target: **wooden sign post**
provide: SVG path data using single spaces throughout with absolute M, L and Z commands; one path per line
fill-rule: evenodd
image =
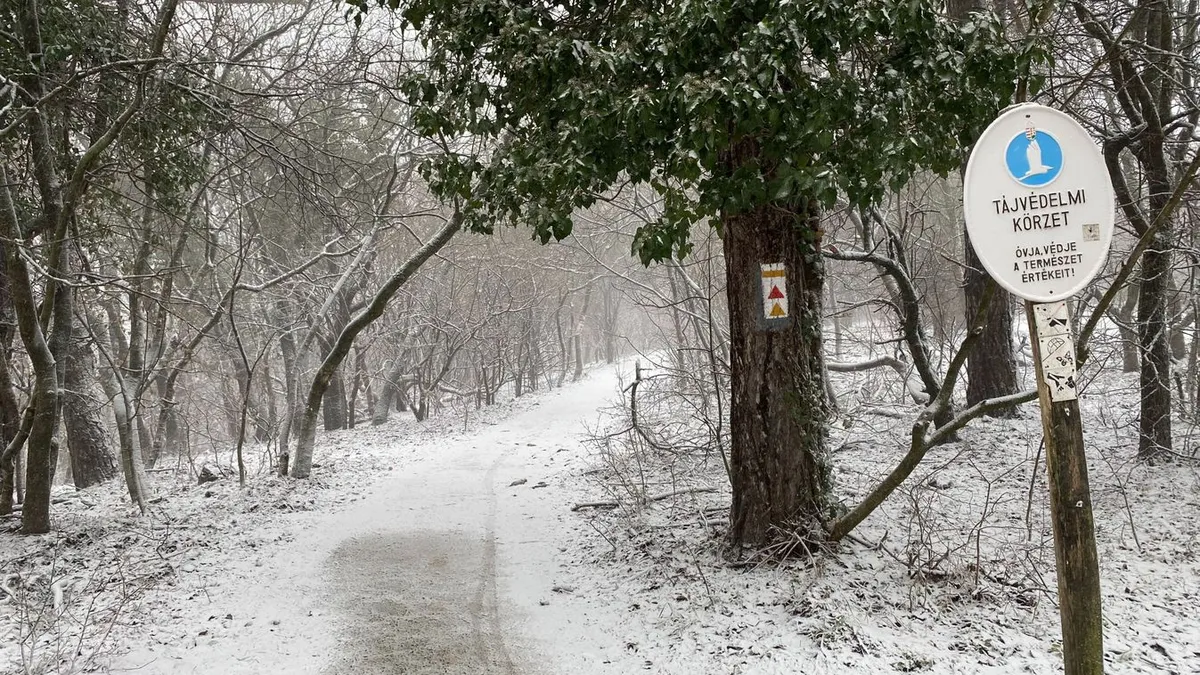
M 1065 671 L 1066 675 L 1090 675 L 1103 673 L 1102 615 L 1099 571 L 1082 423 L 1076 389 L 1076 365 L 1067 302 L 1035 303 L 1026 301 L 1025 305 L 1032 345 L 1041 408 L 1055 548 Z
M 1108 252 L 1114 224 L 1113 191 L 1101 153 L 1085 130 L 1067 115 L 1045 106 L 1025 104 L 1009 108 L 988 127 L 973 149 L 964 178 L 964 215 L 969 237 L 984 267 L 1000 286 L 1025 300 L 1041 407 L 1054 538 L 1065 672 L 1069 675 L 1101 675 L 1104 669 L 1100 583 L 1083 431 L 1078 400 L 1075 348 L 1067 299 L 1082 290 L 1102 268 Z

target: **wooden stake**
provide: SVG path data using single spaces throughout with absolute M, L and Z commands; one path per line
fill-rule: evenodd
M 1101 675 L 1104 671 L 1100 582 L 1083 433 L 1076 391 L 1075 357 L 1067 304 L 1025 302 L 1033 352 L 1043 423 L 1056 563 L 1065 675 Z

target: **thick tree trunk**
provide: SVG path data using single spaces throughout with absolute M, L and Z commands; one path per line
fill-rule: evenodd
M 11 302 L 23 342 L 33 368 L 33 379 L 30 397 L 33 411 L 27 439 L 26 474 L 27 490 L 22 511 L 22 532 L 29 534 L 46 533 L 50 528 L 50 492 L 55 458 L 52 443 L 58 425 L 59 403 L 59 387 L 58 368 L 39 319 L 39 309 L 27 266 L 13 243 L 21 240 L 16 213 L 11 197 L 7 174 L 0 164 L 0 234 L 8 239 L 4 254 Z M 57 295 L 55 282 L 46 286 L 43 304 L 52 304 Z M 61 254 L 57 252 L 50 257 L 51 269 L 58 273 Z
M 1142 274 L 1137 311 L 1139 348 L 1141 352 L 1140 379 L 1141 412 L 1138 457 L 1151 462 L 1163 460 L 1172 449 L 1169 326 L 1167 320 L 1167 294 L 1170 271 L 1170 229 L 1161 228 L 1158 238 L 1158 244 L 1144 253 L 1142 261 Z
M 375 404 L 372 416 L 372 425 L 380 425 L 387 422 L 393 405 L 399 394 L 400 383 L 405 373 L 405 364 L 402 360 L 398 359 L 385 375 L 385 380 Z
M 988 399 L 1010 395 L 1018 392 L 1016 356 L 1013 347 L 1013 313 L 1010 295 L 997 287 L 987 309 L 987 320 L 978 342 L 968 358 L 966 365 L 967 378 L 966 403 L 970 406 Z M 976 318 L 985 289 L 994 283 L 984 269 L 970 240 L 964 230 L 964 325 L 971 326 Z M 971 13 L 981 9 L 983 3 L 979 0 L 948 0 L 946 7 L 948 15 L 955 21 L 965 22 Z M 1016 405 L 989 414 L 994 417 L 1012 417 L 1017 415 Z
M 58 423 L 58 384 L 53 367 L 35 373 L 33 396 L 34 418 L 27 442 L 26 467 L 27 490 L 22 515 L 22 532 L 28 534 L 44 533 L 50 531 L 50 495 L 55 457 L 53 437 Z
M 99 414 L 100 404 L 93 391 L 97 375 L 91 348 L 77 331 L 68 348 L 64 378 L 63 408 L 62 412 L 72 477 L 76 487 L 81 489 L 102 483 L 116 476 L 117 472 L 116 463 L 110 444 L 108 434 Z
M 729 538 L 734 547 L 767 545 L 781 530 L 808 533 L 816 529 L 830 486 L 826 441 L 827 404 L 825 398 L 822 340 L 823 268 L 819 250 L 820 229 L 815 207 L 807 205 L 771 204 L 737 215 L 722 215 L 731 343 L 730 477 L 733 491 Z M 761 264 L 784 263 L 790 315 L 778 330 L 762 330 Z
M 340 368 L 334 372 L 324 393 L 322 402 L 323 416 L 323 426 L 326 431 L 346 429 L 347 425 L 347 400 L 344 380 Z
M 966 400 L 968 406 L 990 399 L 1011 395 L 1019 391 L 1016 357 L 1013 347 L 1013 314 L 1009 293 L 996 289 L 987 310 L 987 322 L 976 346 L 968 357 L 966 365 L 967 377 Z M 969 239 L 965 238 L 964 298 L 966 325 L 972 325 L 987 286 L 994 283 L 986 273 Z M 1017 407 L 1013 406 L 990 414 L 996 417 L 1014 417 L 1017 413 Z

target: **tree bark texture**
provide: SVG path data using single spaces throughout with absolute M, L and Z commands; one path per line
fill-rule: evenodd
M 1138 0 L 1136 32 L 1144 32 L 1143 40 L 1119 41 L 1110 28 L 1095 16 L 1087 3 L 1073 3 L 1074 11 L 1084 28 L 1108 52 L 1105 59 L 1113 84 L 1115 99 L 1132 131 L 1111 136 L 1104 143 L 1105 161 L 1118 203 L 1132 227 L 1141 237 L 1156 227 L 1150 247 L 1143 252 L 1137 307 L 1140 385 L 1139 459 L 1151 461 L 1167 458 L 1172 450 L 1170 354 L 1170 324 L 1168 318 L 1168 294 L 1170 290 L 1170 252 L 1173 237 L 1170 216 L 1175 179 L 1168 155 L 1168 131 L 1174 111 L 1173 102 L 1180 88 L 1178 61 L 1175 55 L 1172 3 L 1162 0 Z M 1141 195 L 1127 181 L 1122 158 L 1127 150 L 1137 161 L 1145 187 L 1147 209 L 1141 208 Z
M 142 459 L 142 452 L 132 419 L 132 403 L 128 391 L 132 383 L 125 380 L 118 364 L 110 364 L 101 378 L 101 384 L 107 397 L 112 403 L 114 420 L 118 434 L 119 451 L 118 456 L 121 469 L 131 501 L 144 510 L 145 484 Z M 115 348 L 125 339 L 119 326 L 114 324 L 119 320 L 119 315 L 108 305 L 106 319 L 89 315 L 93 335 L 107 334 L 111 345 Z M 174 378 L 169 376 L 168 382 L 173 384 Z
M 19 252 L 20 230 L 9 187 L 7 172 L 0 165 L 0 235 L 8 240 L 4 252 L 11 301 L 20 334 L 33 368 L 33 378 L 30 404 L 33 410 L 27 439 L 26 478 L 27 488 L 22 513 L 22 532 L 29 534 L 46 533 L 50 528 L 50 493 L 54 460 L 51 444 L 58 425 L 59 401 L 59 383 L 56 363 L 43 331 L 28 269 Z M 47 289 L 48 296 L 43 305 L 53 304 L 56 284 L 48 284 Z M 53 269 L 58 270 L 58 259 L 53 259 Z
M 399 393 L 399 389 L 406 370 L 406 365 L 402 360 L 398 359 L 386 372 L 379 396 L 376 400 L 372 418 L 372 425 L 380 425 L 387 422 L 393 405 Z
M 812 532 L 826 503 L 830 482 L 826 443 L 827 404 L 825 397 L 822 339 L 823 264 L 819 251 L 820 227 L 815 207 L 803 203 L 762 205 L 747 212 L 722 215 L 731 343 L 730 477 L 733 491 L 729 537 L 732 546 L 763 546 L 777 537 L 777 530 Z M 790 316 L 778 330 L 765 331 L 759 326 L 763 313 L 761 264 L 784 263 Z M 752 159 L 758 149 L 749 141 L 736 146 L 728 160 L 730 171 Z
M 81 489 L 102 483 L 116 476 L 117 469 L 108 434 L 99 414 L 100 407 L 99 398 L 93 393 L 98 376 L 90 347 L 77 330 L 68 348 L 65 365 L 62 415 L 70 461 L 71 473 L 75 486 Z
M 7 273 L 0 273 L 0 516 L 13 512 L 17 448 L 8 449 L 17 436 L 20 425 L 19 406 L 14 390 L 10 368 L 13 338 L 16 333 L 15 317 L 12 313 L 8 277 Z M 5 260 L 5 243 L 0 239 L 0 261 Z
M 1173 450 L 1171 414 L 1172 409 L 1169 298 L 1171 287 L 1171 250 L 1173 246 L 1173 230 L 1167 211 L 1173 188 L 1171 173 L 1167 158 L 1166 141 L 1163 125 L 1171 110 L 1168 100 L 1174 84 L 1170 77 L 1174 72 L 1168 59 L 1173 46 L 1170 3 L 1160 0 L 1143 0 L 1142 5 L 1146 11 L 1147 47 L 1156 51 L 1148 55 L 1149 65 L 1145 79 L 1146 85 L 1156 99 L 1146 107 L 1157 107 L 1158 124 L 1148 125 L 1147 139 L 1134 150 L 1146 175 L 1147 197 L 1151 222 L 1167 218 L 1156 234 L 1153 245 L 1143 253 L 1138 305 L 1139 346 L 1141 353 L 1140 376 L 1141 401 L 1139 457 L 1152 462 L 1164 459 Z
M 989 305 L 987 318 L 978 342 L 968 358 L 966 365 L 967 377 L 966 400 L 968 407 L 986 400 L 1017 393 L 1018 387 L 1016 360 L 1012 342 L 1013 328 L 1012 306 L 1008 293 L 996 288 Z M 975 318 L 986 288 L 994 283 L 984 269 L 972 244 L 964 229 L 964 296 L 965 324 L 970 327 Z M 957 22 L 965 22 L 972 12 L 982 9 L 982 0 L 947 0 L 947 14 Z M 991 416 L 1013 417 L 1017 412 L 1016 407 L 1000 409 Z
M 1170 229 L 1162 228 L 1157 239 L 1159 244 L 1143 253 L 1142 272 L 1137 311 L 1138 338 L 1141 355 L 1140 370 L 1140 392 L 1141 400 L 1138 457 L 1151 462 L 1162 460 L 1172 450 L 1172 444 L 1170 364 L 1169 325 L 1167 318 L 1167 304 L 1168 282 L 1171 272 L 1170 251 Z
M 1137 300 L 1140 293 L 1138 284 L 1130 284 L 1124 292 L 1125 299 L 1120 306 L 1114 304 L 1111 313 L 1117 326 L 1121 341 L 1122 359 L 1122 370 L 1126 373 L 1139 372 L 1140 367 L 1138 334 L 1134 322 L 1134 318 Z
M 323 426 L 326 431 L 346 429 L 348 424 L 347 399 L 344 377 L 339 369 L 334 372 L 329 384 L 324 393 L 322 405 L 323 413 Z
M 966 399 L 968 407 L 986 400 L 1010 395 L 1019 391 L 1016 358 L 1013 346 L 1013 313 L 1009 294 L 997 288 L 988 307 L 987 320 L 979 341 L 969 356 L 966 365 L 967 376 Z M 965 316 L 969 326 L 975 316 L 986 287 L 994 283 L 984 269 L 969 239 L 964 237 L 965 258 L 964 281 Z M 1017 409 L 1013 407 L 994 412 L 992 416 L 1011 417 L 1017 415 Z

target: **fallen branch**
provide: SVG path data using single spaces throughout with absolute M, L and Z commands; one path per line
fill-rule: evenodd
M 716 492 L 716 488 L 710 487 L 696 487 L 692 488 L 686 488 L 650 496 L 645 498 L 640 503 L 644 505 L 687 494 L 706 493 L 711 493 Z M 578 511 L 589 508 L 601 508 L 608 509 L 617 508 L 620 504 L 616 501 L 599 501 L 595 502 L 583 502 L 575 505 L 570 509 L 573 511 Z
M 915 403 L 924 404 L 929 402 L 929 396 L 923 388 L 921 383 L 913 380 L 910 376 L 912 366 L 892 356 L 881 356 L 867 361 L 849 363 L 843 362 L 827 362 L 827 369 L 832 372 L 860 372 L 881 367 L 888 367 L 894 370 L 904 382 L 909 394 Z

